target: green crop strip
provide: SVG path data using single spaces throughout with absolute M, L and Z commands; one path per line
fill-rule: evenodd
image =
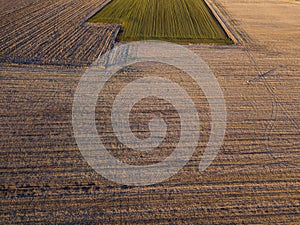
M 232 42 L 210 11 L 205 3 L 201 0 L 114 0 L 88 20 L 91 22 L 117 23 L 122 25 L 122 30 L 119 36 L 120 41 L 133 41 L 149 39 L 155 39 L 179 42 L 221 43 L 226 44 L 231 44 Z

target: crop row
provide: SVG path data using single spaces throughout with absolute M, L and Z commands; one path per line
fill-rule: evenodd
M 210 11 L 204 1 L 200 0 L 138 0 L 114 0 L 101 10 L 94 16 L 90 20 L 90 22 L 105 22 L 118 23 L 123 25 L 123 32 L 120 38 L 126 41 L 130 40 L 153 39 L 162 39 L 179 41 L 198 42 L 217 42 L 228 43 L 230 40 L 225 32 Z
M 109 1 L 105 0 L 92 0 L 88 1 L 76 0 L 57 0 L 53 1 L 27 0 L 23 1 L 19 0 L 13 4 L 8 1 L 1 7 L 4 9 L 0 15 L 1 22 L 0 27 L 0 62 L 15 63 L 69 65 L 86 65 L 90 63 L 101 53 L 110 48 L 115 39 L 119 29 L 119 25 L 109 24 L 92 24 L 85 22 L 94 11 L 104 6 Z

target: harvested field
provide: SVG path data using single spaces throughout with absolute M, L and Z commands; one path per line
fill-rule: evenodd
M 7 224 L 197 224 L 299 224 L 300 218 L 300 132 L 300 90 L 299 17 L 300 5 L 297 1 L 277 0 L 256 1 L 218 0 L 215 5 L 224 13 L 226 19 L 245 41 L 240 45 L 192 45 L 186 46 L 205 60 L 215 74 L 223 91 L 227 107 L 227 128 L 223 145 L 213 163 L 203 172 L 196 171 L 201 156 L 203 145 L 196 151 L 191 160 L 178 174 L 159 184 L 143 187 L 130 187 L 116 184 L 98 175 L 87 163 L 82 156 L 75 141 L 72 124 L 72 107 L 74 92 L 86 68 L 65 66 L 58 60 L 60 67 L 41 65 L 47 61 L 38 65 L 10 64 L 22 47 L 5 51 L 7 59 L 0 67 L 0 163 L 1 167 L 0 188 L 0 224 Z M 119 81 L 111 90 L 115 91 L 130 79 L 151 73 L 161 76 L 171 77 L 183 86 L 189 87 L 191 83 L 182 72 L 159 64 L 141 63 L 122 71 Z M 118 150 L 123 148 L 111 140 L 111 130 L 105 128 L 101 134 L 107 140 L 111 153 L 121 160 L 151 163 L 164 157 L 168 152 L 145 155 L 145 161 L 138 159 L 139 155 L 133 154 L 129 160 Z M 28 8 L 31 4 L 46 4 L 50 1 L 29 0 L 8 1 L 0 0 L 2 14 Z M 203 95 L 191 87 L 189 91 L 198 98 L 198 104 L 203 111 L 203 121 L 207 118 L 207 104 Z M 151 101 L 146 102 L 137 107 L 156 109 Z M 109 109 L 99 99 L 97 111 Z M 94 1 L 81 1 L 81 4 L 100 6 Z M 99 48 L 94 57 L 91 52 L 87 61 L 99 55 L 103 48 Z M 6 21 L 6 29 L 13 31 L 13 25 Z M 31 61 L 31 55 L 25 52 L 24 60 Z M 79 65 L 80 60 L 76 58 L 70 65 Z M 27 15 L 34 14 L 36 8 L 31 7 Z M 144 134 L 145 130 L 135 126 L 136 131 Z M 206 134 L 208 129 L 204 122 L 203 133 Z M 71 3 L 64 10 L 74 9 Z M 83 45 L 79 51 L 86 56 Z M 103 96 L 110 100 L 112 93 Z M 205 134 L 201 143 L 205 144 L 206 138 Z M 167 151 L 172 150 L 172 145 L 169 145 Z M 97 114 L 101 123 L 101 114 Z M 60 3 L 68 1 L 51 1 Z M 55 9 L 50 7 L 48 13 Z
M 157 0 L 152 1 L 146 0 L 142 0 L 138 1 L 134 0 L 114 0 L 102 9 L 88 21 L 91 22 L 102 22 L 122 24 L 122 32 L 119 36 L 121 41 L 133 41 L 149 39 L 156 39 L 181 42 L 195 42 L 201 43 L 205 42 L 212 43 L 232 43 L 218 22 L 214 17 L 203 0 L 167 0 L 163 1 Z
M 54 65 L 79 66 L 87 65 L 97 58 L 98 55 L 110 48 L 113 44 L 119 29 L 119 25 L 98 25 L 86 23 L 86 20 L 97 10 L 108 2 L 104 0 L 93 0 L 89 1 L 75 0 L 57 0 L 53 1 L 35 0 L 29 0 L 21 1 L 20 6 L 13 1 L 7 1 L 3 0 L 1 6 L 0 23 L 0 62 L 9 63 L 35 64 Z

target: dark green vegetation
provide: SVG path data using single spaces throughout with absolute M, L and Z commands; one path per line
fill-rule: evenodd
M 215 43 L 232 43 L 205 3 L 201 0 L 114 0 L 106 6 L 90 19 L 89 22 L 101 22 L 122 24 L 122 31 L 119 36 L 120 41 L 134 41 L 148 39 L 156 39 L 180 42 L 192 42 Z

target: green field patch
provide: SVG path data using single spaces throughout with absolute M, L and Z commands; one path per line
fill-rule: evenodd
M 232 42 L 214 16 L 203 0 L 113 0 L 92 17 L 89 22 L 115 23 L 123 25 L 121 31 L 118 37 L 119 41 L 133 41 L 155 39 L 179 42 L 204 43 L 212 43 L 231 44 Z

